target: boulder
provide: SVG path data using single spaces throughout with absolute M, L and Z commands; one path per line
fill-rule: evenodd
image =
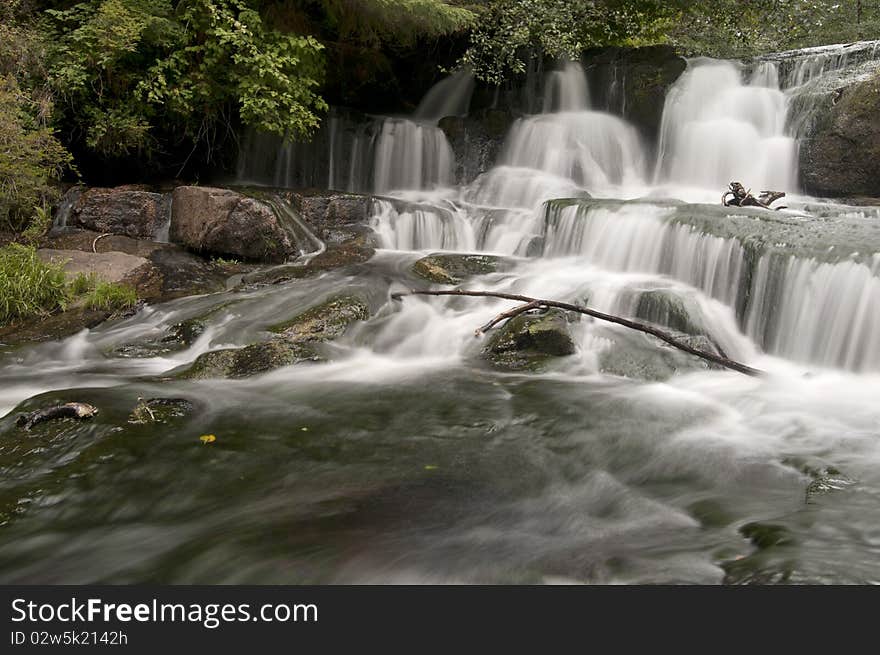
M 68 192 L 71 201 L 65 224 L 74 227 L 79 227 L 102 233 L 109 233 L 144 239 L 152 239 L 161 238 L 170 221 L 170 204 L 168 195 L 150 192 L 140 187 L 125 186 L 113 188 L 92 188 L 84 190 L 77 188 Z
M 337 241 L 336 235 L 343 228 L 368 224 L 372 215 L 373 197 L 366 195 L 310 190 L 304 191 L 288 191 L 283 194 L 311 230 L 324 241 Z
M 279 339 L 250 345 L 243 348 L 227 349 L 212 351 L 199 356 L 189 369 L 178 376 L 184 379 L 243 378 L 267 372 L 281 367 L 309 361 L 320 361 L 320 357 L 316 351 L 307 344 L 292 343 Z
M 877 118 L 880 114 L 880 72 L 876 72 L 869 78 L 841 88 L 830 94 L 813 99 L 816 113 L 810 131 L 801 142 L 799 160 L 802 185 L 810 194 L 831 196 L 846 196 L 850 195 L 880 197 L 880 122 Z
M 331 298 L 318 305 L 303 312 L 285 322 L 273 326 L 269 329 L 288 342 L 299 343 L 331 340 L 340 337 L 352 323 L 368 319 L 371 311 L 364 301 L 357 297 L 348 294 Z
M 543 314 L 522 314 L 510 320 L 492 336 L 483 353 L 484 358 L 497 367 L 509 370 L 539 370 L 545 367 L 552 359 L 573 354 L 576 348 L 568 329 L 568 318 L 565 312 L 553 309 Z
M 39 249 L 36 254 L 43 262 L 50 263 L 62 264 L 66 275 L 70 280 L 80 274 L 88 276 L 93 275 L 102 281 L 118 283 L 124 280 L 142 267 L 148 267 L 149 263 L 146 258 L 119 252 L 111 252 L 93 253 L 73 250 Z
M 724 370 L 721 366 L 670 346 L 653 337 L 635 331 L 614 329 L 602 329 L 602 336 L 610 340 L 610 345 L 600 353 L 598 362 L 600 371 L 607 374 L 650 381 L 665 381 L 677 374 L 703 370 Z M 671 334 L 690 347 L 716 354 L 720 354 L 719 348 L 705 335 L 690 335 L 667 330 Z
M 436 253 L 417 260 L 412 268 L 413 272 L 420 277 L 431 282 L 454 285 L 459 284 L 471 277 L 495 272 L 499 270 L 503 261 L 502 257 L 474 254 L 448 254 Z
M 170 231 L 170 240 L 196 251 L 242 258 L 246 260 L 273 263 L 280 263 L 299 253 L 281 220 L 267 204 L 228 189 L 191 186 L 182 186 L 175 189 L 172 195 L 172 215 Z
M 349 326 L 355 322 L 369 318 L 370 310 L 364 301 L 354 296 L 344 295 L 331 298 L 269 329 L 276 335 L 270 340 L 240 348 L 219 350 L 206 353 L 198 357 L 191 367 L 179 376 L 186 379 L 242 378 L 267 372 L 285 366 L 306 362 L 316 362 L 322 359 L 316 344 L 335 339 L 343 335 Z

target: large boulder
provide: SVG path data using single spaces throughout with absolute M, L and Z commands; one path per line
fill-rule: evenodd
M 506 135 L 515 118 L 510 111 L 492 108 L 488 108 L 466 117 L 452 116 L 441 119 L 437 125 L 443 131 L 455 155 L 454 172 L 456 181 L 461 184 L 468 184 L 496 164 L 502 149 Z
M 283 223 L 270 206 L 258 200 L 228 189 L 192 186 L 182 186 L 175 189 L 172 196 L 172 216 L 170 230 L 170 239 L 196 251 L 242 258 L 246 260 L 273 263 L 282 262 L 299 253 Z
M 79 227 L 102 233 L 109 233 L 144 239 L 162 239 L 170 219 L 170 205 L 168 195 L 150 192 L 142 187 L 123 186 L 114 188 L 91 188 L 84 190 L 78 187 L 68 192 L 68 206 L 65 221 L 68 226 Z
M 802 141 L 799 155 L 802 184 L 808 192 L 819 195 L 838 196 L 867 196 L 880 197 L 880 91 L 880 71 L 868 78 L 815 99 L 816 113 L 811 131 Z

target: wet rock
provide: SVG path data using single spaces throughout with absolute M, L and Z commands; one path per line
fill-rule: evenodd
M 307 190 L 305 191 L 286 191 L 282 193 L 314 233 L 325 242 L 335 242 L 334 234 L 342 228 L 360 225 L 364 226 L 368 224 L 372 215 L 373 197 L 366 195 L 317 190 Z
M 551 310 L 542 315 L 522 314 L 509 321 L 492 336 L 489 343 L 483 350 L 483 357 L 497 367 L 512 370 L 538 370 L 544 367 L 554 358 L 570 355 L 576 351 L 575 345 L 569 333 L 567 316 L 563 311 Z
M 783 584 L 791 582 L 797 568 L 797 561 L 793 554 L 793 548 L 798 542 L 790 531 L 783 525 L 758 522 L 752 522 L 740 527 L 739 532 L 752 543 L 756 551 L 746 556 L 741 556 L 721 563 L 721 567 L 725 571 L 724 584 Z
M 194 404 L 185 398 L 152 398 L 150 399 L 140 399 L 128 418 L 128 423 L 135 424 L 144 424 L 169 423 L 190 414 L 195 408 Z
M 47 316 L 36 317 L 25 321 L 20 321 L 0 327 L 0 343 L 8 345 L 17 345 L 27 343 L 36 343 L 63 339 L 84 329 L 91 329 L 102 323 L 111 316 L 111 312 L 83 307 L 75 307 L 66 311 Z
M 212 351 L 199 356 L 190 368 L 178 377 L 185 379 L 243 378 L 270 371 L 281 367 L 306 362 L 316 362 L 322 359 L 319 353 L 307 343 L 293 343 L 279 339 L 269 341 L 250 345 L 243 348 Z
M 649 141 L 655 142 L 659 133 L 666 96 L 669 89 L 686 69 L 687 63 L 671 46 L 659 45 L 639 48 L 623 48 L 611 47 L 588 51 L 583 59 L 589 70 L 590 93 L 597 108 L 603 108 L 623 117 L 635 125 Z
M 270 330 L 274 332 L 287 341 L 300 343 L 304 342 L 325 341 L 335 339 L 343 335 L 349 326 L 357 321 L 367 320 L 371 314 L 369 308 L 363 300 L 354 296 L 345 295 L 332 298 L 306 311 L 283 323 L 272 326 Z
M 799 163 L 802 184 L 808 192 L 816 195 L 839 196 L 854 195 L 880 197 L 880 125 L 877 120 L 880 110 L 880 71 L 870 78 L 838 89 L 814 101 L 820 107 L 807 137 L 802 139 L 799 152 Z
M 599 356 L 599 370 L 604 373 L 630 378 L 651 381 L 666 381 L 674 375 L 701 370 L 725 370 L 721 366 L 670 346 L 653 337 L 632 331 L 615 330 L 602 333 L 609 337 L 610 345 L 603 350 Z M 718 355 L 722 354 L 711 339 L 703 335 L 691 335 L 669 331 L 672 335 L 691 347 Z
M 440 254 L 436 253 L 418 260 L 414 265 L 412 269 L 415 274 L 424 279 L 434 283 L 456 285 L 471 277 L 496 272 L 503 264 L 503 258 L 489 255 L 465 254 Z
M 698 520 L 702 526 L 711 528 L 722 527 L 729 525 L 734 521 L 734 517 L 730 511 L 726 509 L 723 503 L 714 499 L 703 499 L 690 504 L 687 508 L 688 513 Z
M 237 257 L 252 261 L 275 263 L 285 261 L 298 252 L 288 233 L 271 207 L 257 200 L 228 189 L 190 186 L 182 186 L 175 189 L 172 196 L 172 217 L 170 231 L 170 240 L 200 252 Z
M 125 187 L 77 189 L 78 197 L 71 207 L 67 220 L 67 225 L 92 230 L 101 233 L 109 233 L 144 239 L 153 239 L 167 226 L 170 219 L 170 202 L 167 194 L 153 193 L 136 186 L 123 186 Z
M 241 277 L 241 284 L 248 285 L 278 284 L 295 279 L 312 277 L 324 272 L 364 263 L 373 257 L 375 250 L 370 244 L 366 235 L 358 235 L 341 243 L 328 245 L 325 251 L 309 259 L 306 264 L 296 263 L 278 266 L 246 274 Z
M 487 108 L 466 117 L 452 116 L 441 119 L 438 125 L 445 134 L 455 156 L 454 169 L 456 181 L 460 184 L 468 184 L 495 165 L 497 161 L 503 145 L 505 136 L 514 120 L 514 115 L 509 111 L 493 108 Z
M 214 351 L 201 355 L 188 371 L 179 376 L 188 379 L 225 378 L 243 378 L 293 364 L 322 361 L 322 357 L 317 347 L 318 343 L 332 340 L 342 336 L 352 323 L 369 318 L 369 308 L 360 298 L 345 295 L 332 298 L 299 314 L 291 319 L 269 329 L 277 335 L 267 342 L 253 344 L 243 348 Z
M 816 458 L 788 457 L 782 460 L 783 464 L 793 468 L 811 479 L 805 490 L 805 502 L 808 503 L 816 496 L 827 494 L 836 491 L 840 491 L 857 483 L 858 482 L 847 476 L 836 467 Z
M 772 524 L 760 522 L 752 522 L 742 526 L 739 531 L 744 537 L 748 539 L 759 549 L 766 549 L 777 546 L 792 545 L 796 543 L 795 538 L 785 526 L 777 524 Z
M 693 335 L 702 335 L 704 330 L 692 317 L 697 314 L 694 308 L 689 309 L 684 299 L 670 291 L 659 289 L 641 292 L 635 311 L 636 318 L 686 334 Z

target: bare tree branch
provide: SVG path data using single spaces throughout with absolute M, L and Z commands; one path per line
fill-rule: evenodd
M 525 304 L 511 310 L 501 313 L 491 321 L 475 331 L 475 335 L 479 336 L 507 318 L 512 318 L 532 309 L 553 307 L 590 316 L 596 319 L 616 324 L 654 336 L 673 347 L 708 361 L 749 376 L 764 376 L 765 372 L 717 354 L 695 348 L 655 326 L 604 313 L 587 307 L 551 300 L 539 299 L 522 295 L 483 291 L 453 290 L 413 290 L 392 294 L 393 300 L 402 300 L 403 297 L 412 295 L 486 297 L 517 301 Z

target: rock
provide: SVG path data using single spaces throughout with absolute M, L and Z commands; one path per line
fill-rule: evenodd
M 435 253 L 416 261 L 412 268 L 413 272 L 424 279 L 434 283 L 456 285 L 471 277 L 491 273 L 498 271 L 504 260 L 500 257 L 488 255 L 466 254 L 449 254 Z
M 278 339 L 254 344 L 242 348 L 211 351 L 199 356 L 190 368 L 178 376 L 183 379 L 240 378 L 252 376 L 285 366 L 311 361 L 321 361 L 320 355 L 309 344 L 293 343 Z
M 194 407 L 193 403 L 184 398 L 153 398 L 151 399 L 140 399 L 128 418 L 128 423 L 137 424 L 169 423 L 185 416 L 193 411 Z
M 277 284 L 296 279 L 311 277 L 327 271 L 363 263 L 372 258 L 375 252 L 372 246 L 368 245 L 366 237 L 362 235 L 347 240 L 339 244 L 329 244 L 324 252 L 309 259 L 305 265 L 298 264 L 288 264 L 242 275 L 241 283 L 245 285 Z
M 641 292 L 635 310 L 635 318 L 668 328 L 681 333 L 691 335 L 703 335 L 704 329 L 692 317 L 697 314 L 694 308 L 689 310 L 683 298 L 670 291 L 662 289 L 654 289 Z
M 112 252 L 92 253 L 74 250 L 39 249 L 36 254 L 44 262 L 50 263 L 63 264 L 65 274 L 70 280 L 80 274 L 93 275 L 103 281 L 117 283 L 124 280 L 142 267 L 148 267 L 149 263 L 146 258 L 119 252 Z
M 373 197 L 365 195 L 316 190 L 307 190 L 303 191 L 285 191 L 281 194 L 287 199 L 312 231 L 323 241 L 335 242 L 334 235 L 342 228 L 368 224 L 372 216 Z
M 337 296 L 321 303 L 270 329 L 277 336 L 266 342 L 252 344 L 243 348 L 213 351 L 200 356 L 189 369 L 179 376 L 186 379 L 228 378 L 244 378 L 288 365 L 323 360 L 315 345 L 340 337 L 352 323 L 369 318 L 369 308 L 362 300 L 353 296 Z
M 47 421 L 65 418 L 85 419 L 92 418 L 99 413 L 98 408 L 90 404 L 78 402 L 70 402 L 42 409 L 18 416 L 16 420 L 16 425 L 27 431 L 37 424 Z
M 333 340 L 342 336 L 350 325 L 357 321 L 367 320 L 371 314 L 369 308 L 361 299 L 354 296 L 345 295 L 332 298 L 302 313 L 283 323 L 270 327 L 270 331 L 274 332 L 287 341 L 297 343 Z
M 687 62 L 670 46 L 658 45 L 638 48 L 624 48 L 610 47 L 586 52 L 583 58 L 588 74 L 591 96 L 596 107 L 605 109 L 624 118 L 634 124 L 651 143 L 656 143 L 659 133 L 666 96 L 669 89 L 687 68 Z
M 167 226 L 170 219 L 170 200 L 167 194 L 153 193 L 139 187 L 125 186 L 126 187 L 78 189 L 72 193 L 79 196 L 70 208 L 66 220 L 68 226 L 80 227 L 102 233 L 118 234 L 134 238 L 153 239 L 160 235 Z
M 512 319 L 493 335 L 489 343 L 483 350 L 483 356 L 495 366 L 510 370 L 537 370 L 543 368 L 552 358 L 570 355 L 576 351 L 575 345 L 569 333 L 567 317 L 563 311 L 551 310 L 541 315 L 523 314 Z
M 63 312 L 43 317 L 38 317 L 28 320 L 0 326 L 0 343 L 11 345 L 17 345 L 27 343 L 36 343 L 63 339 L 84 329 L 91 329 L 108 319 L 112 315 L 109 311 L 79 307 L 75 307 Z
M 149 302 L 160 302 L 184 296 L 208 293 L 223 290 L 231 273 L 252 270 L 252 266 L 240 264 L 235 265 L 221 264 L 198 257 L 176 245 L 140 240 L 114 235 L 100 239 L 97 243 L 99 254 L 118 252 L 146 259 L 150 266 L 136 269 L 123 280 L 135 288 L 139 297 Z M 70 229 L 50 235 L 42 244 L 53 249 L 79 250 L 93 256 L 92 245 L 98 233 L 77 229 Z
M 610 345 L 600 353 L 598 361 L 600 371 L 607 374 L 650 381 L 665 381 L 677 374 L 703 370 L 724 370 L 721 366 L 675 348 L 653 337 L 637 332 L 626 330 L 605 330 L 601 333 L 611 341 Z M 721 355 L 717 347 L 706 335 L 691 335 L 670 331 L 671 335 L 693 348 Z
M 514 115 L 509 111 L 493 108 L 487 108 L 466 117 L 451 116 L 441 119 L 438 125 L 445 134 L 455 156 L 454 168 L 456 181 L 460 184 L 468 184 L 495 165 L 503 145 L 505 137 L 514 120 Z
M 170 231 L 170 240 L 197 251 L 237 257 L 252 261 L 275 263 L 284 262 L 299 252 L 275 212 L 266 204 L 231 190 L 208 187 L 182 186 L 175 189 L 172 196 L 172 217 Z
M 809 132 L 801 142 L 799 154 L 801 181 L 807 192 L 817 195 L 836 196 L 854 195 L 880 197 L 880 123 L 877 118 L 880 113 L 880 71 L 867 79 L 853 84 L 815 101 L 820 108 Z

